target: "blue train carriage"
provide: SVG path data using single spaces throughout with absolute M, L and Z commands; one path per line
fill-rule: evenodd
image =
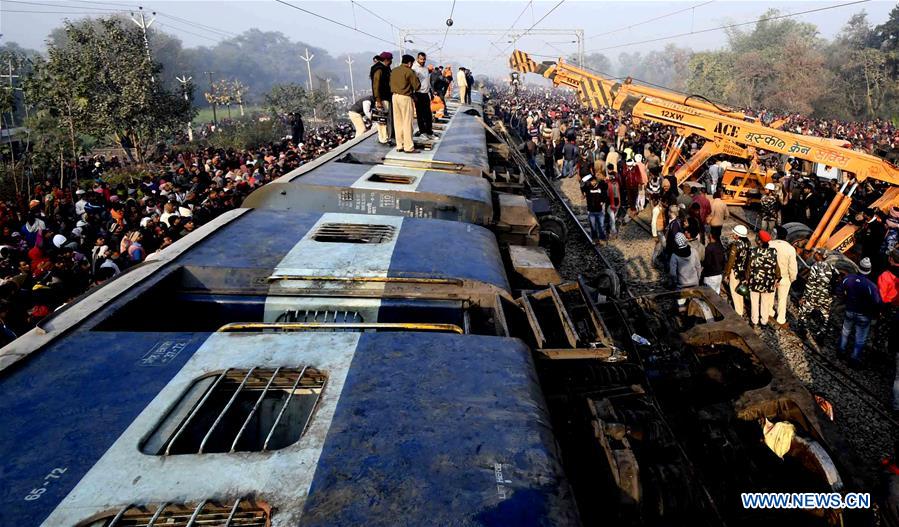
M 489 180 L 450 172 L 379 164 L 371 165 L 332 161 L 311 167 L 301 167 L 252 193 L 244 205 L 250 208 L 393 215 L 461 221 L 481 225 L 491 225 L 494 220 L 494 209 Z
M 558 458 L 529 350 L 520 340 L 494 336 L 487 308 L 509 292 L 493 234 L 480 227 L 436 220 L 330 214 L 294 214 L 244 210 L 230 212 L 145 263 L 71 305 L 2 351 L 0 387 L 4 487 L 1 525 L 180 525 L 471 524 L 573 524 L 577 515 Z

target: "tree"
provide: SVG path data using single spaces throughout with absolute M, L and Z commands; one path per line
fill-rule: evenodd
M 603 54 L 599 53 L 592 53 L 584 55 L 584 66 L 604 76 L 607 75 L 611 76 L 613 73 L 613 67 L 610 59 Z M 576 56 L 573 56 L 568 59 L 570 63 L 577 64 Z
M 301 111 L 305 108 L 306 102 L 306 91 L 304 87 L 299 84 L 293 83 L 288 83 L 284 84 L 275 84 L 271 89 L 264 97 L 265 104 L 271 114 L 276 117 L 285 115 L 292 112 Z
M 154 82 L 153 78 L 160 78 L 161 66 L 146 57 L 141 30 L 115 17 L 77 23 L 65 22 L 65 42 L 61 46 L 51 42 L 48 47 L 48 60 L 37 63 L 30 87 L 30 99 L 67 125 L 72 145 L 72 153 L 76 158 L 75 133 L 84 133 L 100 137 L 109 135 L 130 155 L 127 145 L 135 148 L 139 162 L 143 162 L 145 153 L 153 143 L 168 136 L 195 115 L 193 107 L 179 95 L 167 89 L 162 82 Z
M 687 82 L 687 92 L 702 95 L 712 100 L 729 101 L 730 97 L 727 88 L 734 73 L 734 54 L 724 51 L 694 53 L 689 62 L 689 78 Z

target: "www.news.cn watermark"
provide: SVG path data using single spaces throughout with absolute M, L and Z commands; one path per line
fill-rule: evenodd
M 747 509 L 866 509 L 871 507 L 870 493 L 849 493 L 845 494 L 835 493 L 741 493 L 742 506 Z

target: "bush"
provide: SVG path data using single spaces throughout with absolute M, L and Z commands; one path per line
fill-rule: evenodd
M 225 125 L 208 138 L 208 144 L 216 148 L 233 148 L 238 150 L 252 148 L 278 140 L 283 136 L 283 127 L 280 122 L 273 120 L 266 121 L 252 120 L 242 120 L 230 125 Z

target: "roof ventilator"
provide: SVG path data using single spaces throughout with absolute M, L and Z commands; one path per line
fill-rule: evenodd
M 216 453 L 255 452 L 282 449 L 298 441 L 308 426 L 326 381 L 325 373 L 310 367 L 298 368 L 252 368 L 248 370 L 228 369 L 221 373 L 200 378 L 189 387 L 176 406 L 158 425 L 141 447 L 143 453 L 153 455 L 170 455 Z
M 318 227 L 312 236 L 312 239 L 318 242 L 345 243 L 383 243 L 392 240 L 396 231 L 396 227 L 389 225 L 365 224 L 337 223 L 325 223 Z

